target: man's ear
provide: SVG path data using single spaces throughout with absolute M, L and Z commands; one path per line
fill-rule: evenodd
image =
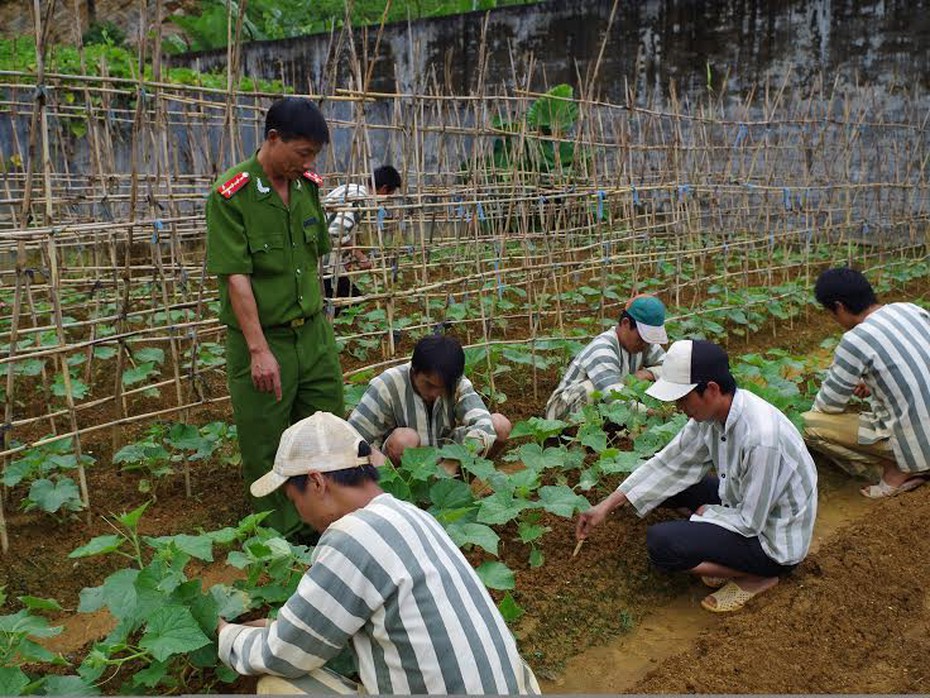
M 308 483 L 317 493 L 321 493 L 326 490 L 328 485 L 327 479 L 320 471 L 311 471 L 308 475 Z

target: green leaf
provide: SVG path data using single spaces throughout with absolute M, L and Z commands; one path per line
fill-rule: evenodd
M 545 510 L 556 515 L 568 518 L 572 517 L 576 510 L 584 510 L 590 508 L 590 503 L 583 497 L 574 493 L 570 487 L 563 485 L 556 486 L 544 486 L 539 489 L 539 501 Z
M 41 479 L 33 482 L 28 493 L 28 499 L 44 511 L 48 513 L 54 513 L 63 508 L 70 511 L 75 511 L 82 508 L 81 498 L 77 485 L 69 478 L 61 478 L 55 483 L 48 479 Z
M 150 652 L 157 661 L 165 661 L 171 656 L 190 652 L 210 643 L 210 639 L 205 635 L 189 609 L 173 604 L 156 609 L 149 617 L 146 627 L 146 631 L 139 643 L 140 647 Z
M 141 620 L 141 614 L 136 614 L 138 597 L 135 587 L 135 583 L 140 571 L 135 569 L 121 569 L 111 574 L 101 586 L 81 589 L 78 611 L 82 613 L 92 612 L 106 606 L 114 617 L 121 621 L 125 619 L 130 621 Z
M 122 536 L 111 534 L 94 537 L 86 544 L 72 551 L 68 556 L 70 558 L 78 558 L 113 552 L 119 548 L 123 540 Z
M 530 553 L 529 560 L 529 564 L 531 568 L 537 568 L 543 565 L 544 561 L 544 556 L 541 550 L 535 547 L 533 547 Z
M 164 536 L 156 538 L 147 538 L 146 541 L 155 548 L 162 548 L 172 543 L 181 551 L 194 558 L 208 562 L 213 562 L 213 556 L 212 551 L 213 541 L 209 535 L 202 535 L 178 534 L 174 536 Z
M 247 611 L 250 607 L 250 598 L 248 593 L 240 589 L 224 584 L 215 584 L 211 588 L 209 593 L 217 603 L 217 616 L 229 620 L 233 620 Z
M 77 378 L 71 377 L 70 381 L 72 397 L 79 400 L 85 397 L 89 391 L 88 385 Z M 64 379 L 62 375 L 58 374 L 52 384 L 52 393 L 57 397 L 66 397 L 66 389 Z
M 549 527 L 537 524 L 521 521 L 518 527 L 518 535 L 521 542 L 526 543 L 530 543 L 539 539 L 547 532 L 551 530 Z
M 27 609 L 34 611 L 58 611 L 62 610 L 61 605 L 54 599 L 41 598 L 27 595 L 18 597 Z
M 30 682 L 28 677 L 17 667 L 0 666 L 0 695 L 9 696 L 17 696 L 22 694 L 24 689 Z
M 499 561 L 488 561 L 481 564 L 476 570 L 479 577 L 486 587 L 493 589 L 506 590 L 515 588 L 515 581 L 513 571 L 503 563 Z
M 477 517 L 479 522 L 491 525 L 505 524 L 518 516 L 520 512 L 533 505 L 528 501 L 521 498 L 514 498 L 509 492 L 497 492 L 481 500 Z
M 416 448 L 408 448 L 404 450 L 400 468 L 408 472 L 414 481 L 425 481 L 436 474 L 438 459 L 438 453 L 437 449 L 430 447 L 420 447 Z
M 465 545 L 476 545 L 496 556 L 498 555 L 499 536 L 493 529 L 486 525 L 478 523 L 469 523 L 460 525 L 453 525 L 448 528 L 448 533 L 457 546 L 461 547 Z
M 515 601 L 512 595 L 508 592 L 498 605 L 498 609 L 506 622 L 511 623 L 518 620 L 525 614 L 525 610 Z
M 116 348 L 111 346 L 98 346 L 94 348 L 94 357 L 101 360 L 108 360 L 113 358 L 117 352 Z
M 130 386 L 144 381 L 150 377 L 155 371 L 155 366 L 154 362 L 147 362 L 141 364 L 134 368 L 125 369 L 122 375 L 122 382 L 124 386 Z
M 581 444 L 591 449 L 597 453 L 600 453 L 607 449 L 607 436 L 603 429 L 598 425 L 586 423 L 579 429 L 578 438 Z
M 28 478 L 34 469 L 34 464 L 32 459 L 23 458 L 12 462 L 4 469 L 2 481 L 5 486 L 10 487 L 14 487 L 25 479 Z
M 154 688 L 167 676 L 170 667 L 170 663 L 165 661 L 155 661 L 145 668 L 136 672 L 132 679 L 132 686 L 141 686 L 147 688 Z
M 601 472 L 605 474 L 627 473 L 631 473 L 644 462 L 639 453 L 628 451 L 621 451 L 610 457 L 603 457 L 598 461 L 597 465 Z
M 566 450 L 560 447 L 549 447 L 544 449 L 539 443 L 523 444 L 517 451 L 518 458 L 528 467 L 536 471 L 540 471 L 561 466 L 566 456 Z
M 79 676 L 74 675 L 60 676 L 52 675 L 45 677 L 43 687 L 45 695 L 100 695 L 99 689 Z
M 511 438 L 518 438 L 526 436 L 532 436 L 535 440 L 540 441 L 559 435 L 569 425 L 565 422 L 560 420 L 549 420 L 536 417 L 532 417 L 525 421 L 518 422 L 513 428 L 511 434 Z
M 135 531 L 135 530 L 142 515 L 152 501 L 147 501 L 135 509 L 128 513 L 124 513 L 116 518 L 122 525 L 131 530 Z
M 165 356 L 165 353 L 163 349 L 155 347 L 145 347 L 133 352 L 133 356 L 136 362 L 143 363 L 163 364 Z
M 434 506 L 441 510 L 446 509 L 455 509 L 474 505 L 474 496 L 469 485 L 458 479 L 441 479 L 432 485 L 429 492 L 431 500 Z
M 195 451 L 201 448 L 206 440 L 200 434 L 198 429 L 194 425 L 183 423 L 177 423 L 172 426 L 165 440 L 173 447 L 182 450 L 191 450 Z

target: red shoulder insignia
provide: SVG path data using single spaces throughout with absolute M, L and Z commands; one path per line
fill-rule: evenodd
M 249 178 L 249 173 L 244 171 L 239 173 L 229 180 L 217 188 L 217 192 L 225 198 L 229 199 L 246 184 Z
M 318 186 L 322 186 L 323 182 L 322 176 L 315 172 L 308 170 L 303 173 L 303 177 L 307 179 L 312 182 Z

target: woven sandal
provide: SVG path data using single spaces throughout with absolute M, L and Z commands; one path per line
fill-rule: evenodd
M 717 589 L 725 585 L 729 580 L 728 578 L 708 576 L 701 576 L 700 578 L 704 585 L 713 589 Z
M 750 592 L 739 587 L 736 583 L 731 581 L 726 584 L 721 588 L 703 599 L 701 603 L 702 607 L 709 611 L 719 613 L 725 613 L 740 610 L 745 604 L 748 601 L 755 596 L 758 592 Z M 717 604 L 712 605 L 709 600 L 713 598 Z
M 864 487 L 859 492 L 867 498 L 876 499 L 892 497 L 915 489 L 926 483 L 926 478 L 922 476 L 917 476 L 906 480 L 898 486 L 892 486 L 882 479 L 877 484 Z

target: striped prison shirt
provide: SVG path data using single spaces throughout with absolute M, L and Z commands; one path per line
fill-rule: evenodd
M 411 365 L 407 363 L 387 370 L 372 380 L 356 408 L 352 412 L 348 421 L 369 444 L 380 447 L 391 430 L 400 427 L 411 428 L 417 432 L 422 446 L 437 446 L 449 441 L 461 443 L 465 438 L 478 440 L 486 453 L 494 443 L 496 435 L 490 413 L 468 379 L 462 376 L 453 397 L 442 395 L 430 407 L 414 389 L 411 377 Z
M 343 275 L 353 257 L 351 248 L 356 244 L 355 228 L 361 216 L 358 207 L 366 205 L 370 199 L 368 190 L 364 185 L 350 184 L 337 186 L 323 198 L 322 202 L 328 221 L 328 231 L 331 238 L 332 251 L 323 258 L 323 278 Z
M 930 469 L 930 312 L 912 303 L 892 303 L 881 307 L 867 316 L 864 321 L 844 334 L 835 352 L 833 362 L 815 399 L 814 410 L 836 414 L 844 411 L 858 382 L 862 380 L 872 393 L 869 400 L 872 409 L 859 415 L 859 443 L 872 444 L 884 438 L 889 438 L 899 468 L 905 472 L 920 472 Z
M 758 537 L 765 553 L 781 565 L 796 565 L 806 556 L 811 540 L 817 509 L 817 471 L 798 429 L 776 408 L 751 392 L 737 388 L 725 424 L 715 421 L 701 422 L 691 419 L 667 446 L 631 474 L 619 487 L 640 516 L 644 516 L 665 500 L 699 481 L 714 467 L 719 477 L 720 505 L 707 505 L 701 515 L 693 514 L 690 520 L 711 523 L 747 537 Z
M 242 675 L 270 674 L 293 678 L 317 669 L 350 644 L 364 689 L 371 694 L 452 693 L 512 694 L 539 693 L 536 679 L 517 651 L 515 640 L 479 577 L 433 516 L 388 494 L 381 494 L 359 509 L 337 520 L 324 531 L 295 594 L 286 602 L 277 619 L 264 628 L 235 625 L 225 626 L 219 637 L 219 658 Z
M 558 386 L 550 397 L 546 407 L 546 417 L 553 419 L 562 419 L 578 409 L 585 403 L 587 396 L 586 382 L 593 384 L 594 389 L 606 394 L 613 389 L 619 390 L 625 377 L 633 374 L 642 368 L 648 369 L 658 378 L 661 374 L 661 366 L 666 352 L 657 344 L 648 345 L 644 352 L 632 354 L 621 346 L 615 327 L 598 335 L 573 359 Z

